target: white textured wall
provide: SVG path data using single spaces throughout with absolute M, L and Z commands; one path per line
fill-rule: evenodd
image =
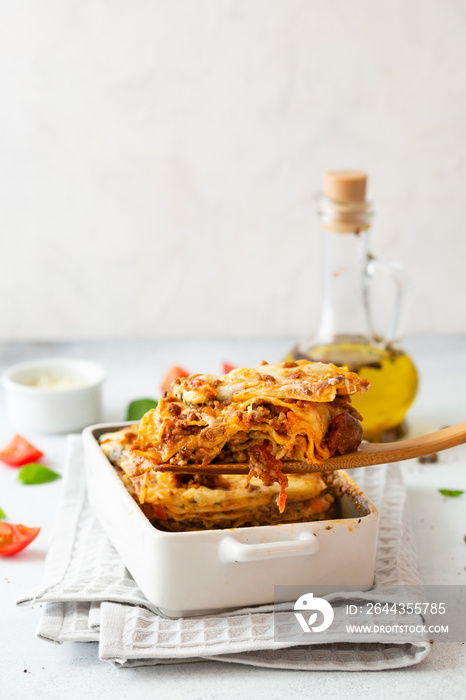
M 306 333 L 317 321 L 320 287 L 316 275 L 317 227 L 313 197 L 325 169 L 343 167 L 367 168 L 377 209 L 372 245 L 377 253 L 406 263 L 416 289 L 409 332 L 466 332 L 466 2 L 459 0 L 132 0 L 0 0 L 0 337 L 6 339 L 188 334 L 269 335 Z

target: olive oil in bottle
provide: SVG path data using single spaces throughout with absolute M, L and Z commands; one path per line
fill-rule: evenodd
M 350 370 L 358 373 L 360 377 L 369 381 L 372 389 L 353 401 L 354 406 L 363 416 L 364 438 L 371 441 L 378 441 L 385 438 L 396 439 L 404 436 L 405 430 L 403 423 L 404 417 L 416 394 L 418 381 L 416 368 L 408 355 L 401 349 L 385 349 L 372 346 L 368 343 L 352 342 L 356 339 L 346 338 L 332 344 L 316 346 L 310 349 L 306 356 L 296 347 L 286 359 L 308 359 L 321 362 L 331 362 L 338 366 L 347 366 Z
M 399 320 L 402 314 L 403 296 L 403 274 L 399 264 L 378 261 L 371 254 L 369 248 L 369 231 L 372 215 L 371 207 L 365 196 L 367 175 L 356 171 L 327 172 L 324 178 L 324 195 L 319 212 L 325 235 L 324 273 L 324 291 L 321 322 L 317 333 L 292 349 L 286 359 L 308 359 L 347 367 L 369 381 L 372 388 L 360 398 L 353 401 L 355 408 L 363 415 L 364 439 L 375 441 L 402 437 L 404 433 L 404 417 L 416 395 L 418 380 L 416 369 L 411 359 L 402 348 L 399 339 Z M 381 325 L 373 308 L 372 297 L 372 282 L 380 272 L 394 278 L 397 290 L 395 308 L 390 328 L 385 339 L 375 332 L 375 327 Z

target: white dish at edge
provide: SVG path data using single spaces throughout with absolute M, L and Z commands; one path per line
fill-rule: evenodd
M 11 366 L 2 374 L 1 381 L 5 393 L 7 412 L 10 422 L 15 429 L 26 432 L 55 433 L 78 432 L 86 426 L 99 421 L 101 416 L 101 388 L 106 375 L 105 369 L 97 363 L 78 359 L 58 358 L 51 358 L 21 363 Z

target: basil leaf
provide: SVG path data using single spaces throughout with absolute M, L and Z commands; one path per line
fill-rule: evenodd
M 464 492 L 464 490 L 457 490 L 443 489 L 439 489 L 439 493 L 447 497 L 456 497 L 461 496 Z
M 19 472 L 19 480 L 26 485 L 33 485 L 47 483 L 62 477 L 58 474 L 45 466 L 35 463 L 31 463 L 21 468 Z
M 132 401 L 129 405 L 127 410 L 127 414 L 126 421 L 137 421 L 141 419 L 145 413 L 152 409 L 156 408 L 158 404 L 157 400 L 149 398 L 143 398 Z
M 4 511 L 0 508 L 0 520 L 4 520 L 6 517 L 6 515 Z

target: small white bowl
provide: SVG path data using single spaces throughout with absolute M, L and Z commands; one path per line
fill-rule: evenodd
M 19 430 L 46 433 L 58 433 L 75 432 L 99 421 L 101 414 L 101 387 L 106 375 L 105 369 L 101 365 L 88 361 L 72 359 L 57 359 L 53 358 L 33 361 L 13 365 L 2 374 L 1 382 L 5 390 L 6 404 L 8 416 L 14 428 Z

